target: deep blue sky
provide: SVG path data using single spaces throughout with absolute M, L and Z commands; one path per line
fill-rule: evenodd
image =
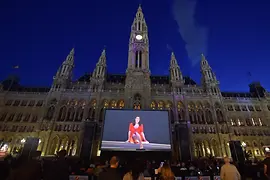
M 124 73 L 127 65 L 128 42 L 130 33 L 130 28 L 138 6 L 139 0 L 48 0 L 44 1 L 30 0 L 10 0 L 8 1 L 0 1 L 0 52 L 1 56 L 0 79 L 6 78 L 9 74 L 14 73 L 20 75 L 22 84 L 32 86 L 50 86 L 54 74 L 71 49 L 75 47 L 75 63 L 74 80 L 86 72 L 92 72 L 105 44 L 107 48 L 107 64 L 109 73 Z M 259 80 L 265 88 L 270 89 L 269 77 L 270 37 L 270 10 L 270 3 L 266 0 L 219 0 L 198 0 L 196 16 L 201 24 L 208 27 L 210 31 L 208 42 L 208 49 L 207 58 L 221 84 L 221 90 L 226 91 L 247 91 L 249 82 L 248 71 L 252 73 L 251 80 Z M 168 74 L 170 53 L 166 47 L 168 43 L 173 49 L 184 75 L 190 75 L 196 82 L 200 82 L 200 74 L 199 65 L 192 67 L 186 52 L 184 43 L 178 31 L 178 27 L 172 16 L 171 8 L 172 0 L 143 0 L 142 5 L 149 31 L 150 51 L 150 66 L 152 74 L 159 75 Z M 11 70 L 13 65 L 19 65 L 21 69 Z

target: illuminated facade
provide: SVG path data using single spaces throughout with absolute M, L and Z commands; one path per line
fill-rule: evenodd
M 43 155 L 51 155 L 62 149 L 66 149 L 70 155 L 79 155 L 83 133 L 82 126 L 84 120 L 95 121 L 99 124 L 93 152 L 98 153 L 102 124 L 104 120 L 104 110 L 108 108 L 147 109 L 168 109 L 173 133 L 174 123 L 186 121 L 189 128 L 192 153 L 194 157 L 203 156 L 219 156 L 230 155 L 228 140 L 241 140 L 247 151 L 251 152 L 253 157 L 259 157 L 263 155 L 262 145 L 270 144 L 270 131 L 269 127 L 270 109 L 270 96 L 266 93 L 259 99 L 252 93 L 222 93 L 219 88 L 219 83 L 208 62 L 203 55 L 200 63 L 202 76 L 201 85 L 197 85 L 192 79 L 183 76 L 174 54 L 170 56 L 170 76 L 155 76 L 150 74 L 149 61 L 149 50 L 148 29 L 140 6 L 133 21 L 129 42 L 128 65 L 125 75 L 107 74 L 106 59 L 106 53 L 104 49 L 92 74 L 86 74 L 76 81 L 72 81 L 72 73 L 74 66 L 74 48 L 69 54 L 56 73 L 51 88 L 25 88 L 18 85 L 14 79 L 3 82 L 0 94 L 0 137 L 9 144 L 9 151 L 19 150 L 28 136 L 40 137 L 39 149 Z M 178 144 L 172 135 L 174 142 L 174 156 L 178 157 Z

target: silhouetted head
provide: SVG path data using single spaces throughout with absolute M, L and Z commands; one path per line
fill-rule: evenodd
M 143 173 L 144 169 L 144 163 L 143 165 L 142 161 L 138 160 L 134 160 L 129 162 L 128 161 L 128 165 L 130 169 L 132 175 L 132 179 L 135 180 L 139 179 L 140 175 Z
M 224 157 L 224 163 L 226 164 L 230 163 L 230 158 L 228 157 Z
M 117 168 L 119 164 L 119 160 L 118 157 L 114 156 L 110 159 L 110 167 L 113 168 Z
M 168 163 L 164 163 L 163 167 L 161 167 L 160 173 L 162 178 L 165 179 L 174 179 L 174 174 L 171 169 Z
M 67 154 L 67 151 L 65 150 L 60 150 L 58 153 L 58 157 L 60 158 L 64 158 Z

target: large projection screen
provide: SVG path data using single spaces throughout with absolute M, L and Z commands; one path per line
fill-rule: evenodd
M 133 151 L 139 150 L 152 151 L 171 151 L 171 140 L 169 123 L 168 116 L 168 111 L 158 111 L 118 110 L 106 110 L 102 137 L 101 150 Z

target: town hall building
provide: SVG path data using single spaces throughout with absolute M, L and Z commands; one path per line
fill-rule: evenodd
M 181 144 L 177 140 L 174 126 L 180 123 L 185 124 L 188 129 L 188 139 L 191 151 L 192 157 L 211 156 L 219 157 L 226 156 L 231 156 L 229 145 L 229 140 L 239 140 L 247 152 L 251 153 L 252 157 L 260 157 L 264 155 L 263 146 L 270 143 L 270 95 L 257 83 L 250 84 L 250 92 L 243 93 L 231 92 L 223 92 L 219 87 L 219 82 L 205 56 L 201 56 L 200 68 L 201 72 L 201 81 L 199 85 L 189 77 L 183 75 L 178 61 L 173 52 L 171 54 L 169 76 L 158 76 L 150 73 L 149 60 L 149 41 L 147 24 L 141 7 L 139 7 L 131 27 L 130 39 L 127 43 L 129 47 L 127 59 L 128 63 L 125 74 L 108 74 L 107 69 L 106 50 L 103 50 L 92 73 L 84 75 L 74 82 L 73 77 L 75 49 L 71 50 L 53 78 L 52 86 L 47 88 L 29 88 L 18 84 L 17 79 L 13 77 L 2 82 L 0 94 L 0 139 L 7 144 L 7 151 L 12 152 L 20 150 L 28 137 L 39 137 L 38 149 L 45 155 L 52 155 L 63 149 L 67 150 L 69 155 L 75 156 L 80 154 L 84 130 L 83 125 L 86 121 L 96 123 L 97 127 L 95 132 L 92 151 L 92 157 L 100 154 L 100 140 L 105 110 L 109 109 L 160 110 L 168 110 L 171 127 L 174 157 L 178 159 L 181 155 L 180 148 Z

